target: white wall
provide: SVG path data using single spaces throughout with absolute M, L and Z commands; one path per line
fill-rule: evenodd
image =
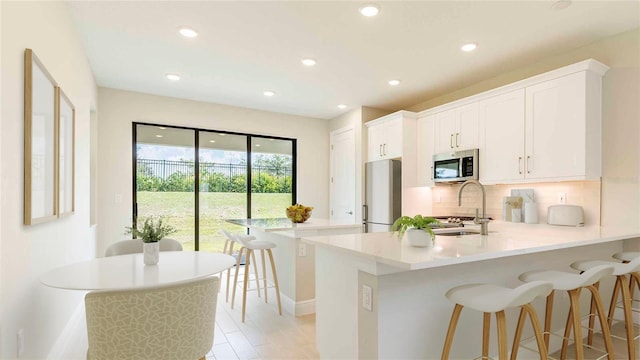
M 24 358 L 44 358 L 49 352 L 74 311 L 82 302 L 83 293 L 47 288 L 39 283 L 38 278 L 52 268 L 79 261 L 92 256 L 89 238 L 89 197 L 85 195 L 89 190 L 89 112 L 97 104 L 97 89 L 86 56 L 73 27 L 66 5 L 61 2 L 11 2 L 1 1 L 1 85 L 0 160 L 2 213 L 0 217 L 0 315 L 0 359 L 14 358 L 17 354 L 16 335 L 20 328 L 24 331 Z M 32 226 L 23 226 L 23 101 L 24 49 L 31 47 L 76 107 L 76 213 L 70 217 Z
M 328 218 L 329 137 L 328 122 L 324 120 L 179 99 L 104 88 L 99 88 L 100 111 L 98 123 L 98 250 L 98 254 L 102 254 L 107 244 L 123 238 L 124 227 L 131 224 L 132 180 L 132 122 L 143 122 L 275 136 L 297 139 L 297 181 L 298 189 L 297 198 L 298 202 L 314 207 L 313 217 Z M 118 194 L 122 200 L 118 204 L 115 200 Z

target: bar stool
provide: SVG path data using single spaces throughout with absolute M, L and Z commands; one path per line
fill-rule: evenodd
M 605 265 L 613 266 L 614 270 L 612 275 L 617 277 L 613 292 L 609 309 L 608 318 L 608 324 L 611 329 L 614 312 L 616 307 L 618 296 L 620 293 L 624 315 L 624 319 L 626 331 L 626 336 L 628 355 L 629 359 L 636 359 L 635 354 L 634 334 L 632 314 L 632 301 L 630 293 L 630 288 L 634 278 L 633 273 L 640 271 L 640 256 L 627 263 L 610 261 L 596 260 L 590 260 L 578 261 L 571 264 L 572 268 L 582 271 L 588 270 L 596 266 Z M 629 280 L 627 277 L 629 274 Z
M 548 350 L 553 306 L 554 294 L 556 290 L 567 291 L 570 299 L 570 308 L 564 334 L 561 355 L 562 360 L 566 359 L 566 354 L 570 332 L 573 330 L 576 359 L 583 359 L 584 355 L 581 329 L 579 297 L 582 289 L 586 288 L 591 292 L 592 302 L 590 317 L 589 345 L 592 345 L 593 323 L 595 309 L 599 319 L 603 334 L 608 360 L 614 359 L 614 353 L 610 336 L 609 325 L 605 316 L 601 298 L 598 288 L 598 284 L 601 279 L 612 274 L 614 270 L 613 266 L 601 265 L 589 269 L 580 274 L 552 270 L 532 271 L 521 274 L 518 279 L 525 282 L 538 281 L 547 281 L 553 284 L 553 289 L 547 297 L 546 303 L 544 329 L 544 338 L 545 344 Z M 512 359 L 516 359 L 522 324 L 519 321 L 514 342 L 514 349 L 512 353 Z
M 444 345 L 442 356 L 442 360 L 448 360 L 459 316 L 464 306 L 484 313 L 483 326 L 482 359 L 488 359 L 490 320 L 491 313 L 496 313 L 498 336 L 499 360 L 507 360 L 507 338 L 505 310 L 508 308 L 521 307 L 520 318 L 523 319 L 528 314 L 532 324 L 536 338 L 541 360 L 547 360 L 547 352 L 537 316 L 534 309 L 530 303 L 535 297 L 546 296 L 552 291 L 553 286 L 550 282 L 538 281 L 532 281 L 514 289 L 488 284 L 468 284 L 452 288 L 446 293 L 446 297 L 455 304 Z
M 619 252 L 613 255 L 613 259 L 614 258 L 623 262 L 628 263 L 632 261 L 637 258 L 640 258 L 640 252 L 636 251 L 630 252 Z M 629 280 L 636 280 L 634 281 L 630 281 L 630 295 L 632 299 L 632 304 L 635 300 L 636 302 L 640 301 L 639 299 L 633 299 L 634 293 L 634 288 L 636 284 L 640 291 L 640 272 L 636 271 L 629 274 L 632 278 Z
M 220 232 L 225 238 L 223 253 L 228 255 L 233 256 L 233 249 L 236 242 L 235 236 L 223 229 L 221 229 Z M 256 283 L 258 295 L 260 298 L 260 288 L 258 276 L 257 267 L 254 254 L 253 257 L 254 271 Z M 230 279 L 231 269 L 226 269 L 227 274 L 226 285 L 226 302 L 229 302 L 229 293 Z M 236 265 L 236 269 L 238 268 L 241 261 L 241 254 L 238 254 L 238 260 Z M 244 271 L 248 271 L 248 266 Z
M 239 263 L 243 251 L 247 254 L 245 255 L 246 263 L 245 267 L 248 267 L 254 251 L 260 250 L 261 252 L 265 298 L 265 302 L 267 302 L 266 272 L 264 251 L 268 252 L 273 277 L 278 306 L 279 315 L 282 315 L 281 303 L 279 287 L 275 265 L 271 249 L 276 247 L 275 243 L 269 241 L 255 240 L 255 237 L 243 235 L 236 235 L 235 238 L 241 245 L 238 256 L 238 262 L 236 266 L 232 296 L 231 309 L 234 305 L 237 283 Z M 249 280 L 247 270 L 245 270 L 244 278 L 243 291 L 242 322 L 245 322 L 247 284 Z M 255 256 L 253 260 L 255 265 Z

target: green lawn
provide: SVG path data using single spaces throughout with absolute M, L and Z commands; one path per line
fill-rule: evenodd
M 212 193 L 200 192 L 200 251 L 221 252 L 224 244 L 224 238 L 218 231 L 223 228 L 231 232 L 240 232 L 245 231 L 242 227 L 226 223 L 224 219 L 235 218 L 246 218 L 246 193 Z M 195 217 L 194 208 L 195 204 L 194 193 L 188 192 L 150 192 L 142 191 L 137 193 L 138 209 L 138 214 L 141 219 L 147 216 L 163 216 L 166 222 L 176 227 L 179 231 L 169 236 L 182 242 L 184 250 L 194 250 L 194 227 Z M 291 203 L 291 194 L 258 193 L 252 195 L 252 218 L 262 218 L 285 217 L 285 210 Z

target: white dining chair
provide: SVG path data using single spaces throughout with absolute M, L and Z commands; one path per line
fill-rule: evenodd
M 105 257 L 128 254 L 141 253 L 143 252 L 143 243 L 141 239 L 132 239 L 130 240 L 125 240 L 119 241 L 110 245 L 105 252 Z M 160 251 L 182 251 L 183 248 L 180 242 L 174 239 L 168 238 L 164 238 L 159 241 Z
M 175 284 L 155 287 L 90 292 L 85 297 L 85 301 L 88 341 L 87 359 L 93 360 L 198 359 L 204 360 L 213 345 L 217 297 L 220 280 L 216 275 L 208 277 Z

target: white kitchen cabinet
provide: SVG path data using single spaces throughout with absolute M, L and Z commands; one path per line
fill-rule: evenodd
M 499 183 L 511 183 L 537 181 L 592 180 L 599 178 L 601 173 L 601 74 L 588 71 L 580 71 L 482 100 L 480 104 L 480 181 L 486 184 Z
M 367 132 L 368 146 L 367 144 L 368 161 L 372 161 L 384 159 L 390 159 L 402 157 L 403 153 L 403 128 L 405 115 L 401 112 L 392 114 L 390 118 L 386 117 L 372 121 L 367 123 Z
M 435 152 L 435 115 L 430 115 L 417 120 L 417 162 L 416 166 L 417 172 L 417 186 L 434 186 L 433 171 L 433 155 Z
M 525 135 L 526 177 L 531 179 L 570 178 L 587 179 L 600 176 L 600 133 L 600 102 L 599 79 L 591 79 L 588 72 L 580 72 L 532 86 L 526 88 Z M 597 89 L 591 83 L 597 80 Z M 589 108 L 597 103 L 597 109 Z
M 439 153 L 477 148 L 478 144 L 478 103 L 472 103 L 457 107 L 435 114 L 435 152 Z
M 479 106 L 480 120 L 479 180 L 484 184 L 503 182 L 509 182 L 513 180 L 522 180 L 525 176 L 524 163 L 525 133 L 525 89 L 520 89 L 505 94 L 496 96 L 480 102 Z

